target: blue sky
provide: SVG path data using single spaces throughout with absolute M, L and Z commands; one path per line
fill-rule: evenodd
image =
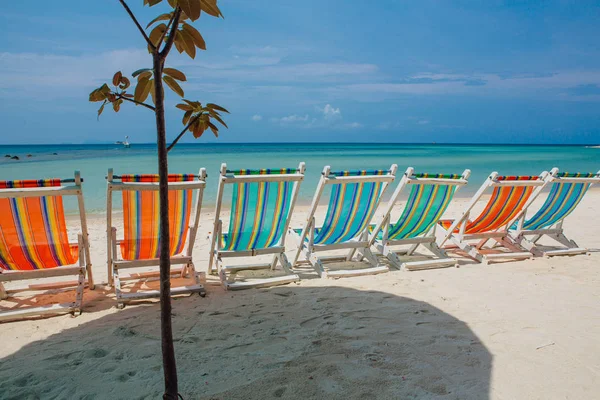
M 225 20 L 202 17 L 195 24 L 205 38 L 208 49 L 193 60 L 173 52 L 167 64 L 187 73 L 186 98 L 221 104 L 233 113 L 226 119 L 231 129 L 221 131 L 220 142 L 281 141 L 377 142 L 600 143 L 600 3 L 589 1 L 416 1 L 380 0 L 371 2 L 348 0 L 219 0 Z M 123 107 L 118 115 L 107 109 L 97 122 L 95 105 L 87 101 L 88 92 L 111 78 L 118 69 L 126 73 L 152 65 L 141 38 L 117 0 L 62 0 L 58 1 L 23 0 L 4 3 L 0 13 L 0 119 L 2 123 L 0 144 L 105 142 L 119 140 L 128 134 L 133 142 L 154 142 L 154 115 L 140 107 Z M 167 97 L 168 137 L 174 137 L 181 129 L 181 113 L 173 107 L 178 99 L 170 92 Z M 142 7 L 142 0 L 127 1 L 143 23 L 165 10 L 165 6 Z M 215 141 L 208 132 L 200 141 Z

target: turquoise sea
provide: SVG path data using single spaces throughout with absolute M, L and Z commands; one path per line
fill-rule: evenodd
M 564 171 L 594 172 L 600 170 L 600 148 L 581 146 L 463 145 L 435 144 L 340 144 L 336 143 L 234 144 L 180 144 L 169 154 L 169 168 L 171 173 L 195 173 L 203 166 L 207 169 L 208 175 L 204 206 L 213 207 L 216 196 L 218 171 L 221 163 L 226 162 L 229 168 L 273 168 L 296 167 L 301 160 L 307 165 L 306 178 L 302 184 L 299 200 L 303 203 L 310 202 L 323 167 L 328 164 L 334 169 L 386 169 L 393 163 L 398 164 L 400 174 L 410 166 L 421 172 L 438 173 L 461 173 L 466 168 L 472 169 L 469 186 L 461 191 L 462 196 L 472 194 L 493 170 L 505 175 L 523 174 L 536 175 L 555 166 Z M 0 180 L 61 177 L 73 177 L 73 170 L 80 170 L 83 178 L 87 212 L 102 212 L 106 206 L 106 188 L 105 177 L 108 168 L 112 167 L 116 173 L 155 173 L 157 169 L 155 144 L 133 144 L 129 150 L 115 144 L 96 145 L 36 145 L 0 146 Z M 68 211 L 74 211 L 75 202 L 66 202 Z M 13 160 L 3 155 L 17 155 L 20 160 Z

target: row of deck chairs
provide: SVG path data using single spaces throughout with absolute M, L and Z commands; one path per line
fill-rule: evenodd
M 457 265 L 457 259 L 448 255 L 448 250 L 484 263 L 498 259 L 519 259 L 537 256 L 573 255 L 588 252 L 564 236 L 562 222 L 576 207 L 592 184 L 600 182 L 600 173 L 565 173 L 555 168 L 538 176 L 501 176 L 494 172 L 487 179 L 457 219 L 443 219 L 443 215 L 458 190 L 467 184 L 471 171 L 465 170 L 461 175 L 418 173 L 408 168 L 385 206 L 378 222 L 372 223 L 383 194 L 396 177 L 397 166 L 393 165 L 387 170 L 332 171 L 329 166 L 324 168 L 304 226 L 295 227 L 290 224 L 300 185 L 304 177 L 305 165 L 292 169 L 229 170 L 224 163 L 221 167 L 207 273 L 218 275 L 224 287 L 231 290 L 284 284 L 300 280 L 295 267 L 303 263 L 311 265 L 319 276 L 335 278 L 387 272 L 390 266 L 410 270 Z M 74 179 L 0 181 L 0 298 L 7 299 L 16 290 L 7 290 L 2 282 L 71 275 L 77 276 L 77 282 L 61 282 L 50 285 L 30 285 L 28 289 L 39 290 L 76 286 L 76 299 L 71 303 L 23 308 L 20 304 L 0 313 L 0 320 L 19 316 L 80 311 L 85 284 L 94 289 L 81 177 L 76 171 Z M 116 175 L 110 169 L 107 178 L 107 268 L 109 284 L 114 287 L 118 305 L 134 300 L 159 296 L 156 290 L 124 290 L 128 283 L 156 276 L 156 272 L 134 272 L 159 265 L 158 175 Z M 170 253 L 173 273 L 189 279 L 189 284 L 171 289 L 174 295 L 193 292 L 206 293 L 191 257 L 199 224 L 206 173 L 202 168 L 198 174 L 169 174 L 169 203 Z M 77 243 L 70 243 L 63 206 L 63 196 L 76 196 L 81 227 Z M 256 256 L 270 257 L 270 261 L 257 264 L 225 265 L 224 260 L 235 258 L 252 258 Z M 280 264 L 284 274 L 257 278 L 239 276 L 244 271 L 275 270 Z M 330 261 L 364 261 L 364 268 L 330 269 Z M 297 250 L 291 263 L 285 255 L 287 233 L 296 239 Z M 563 248 L 548 250 L 537 245 L 542 237 L 554 238 Z M 319 223 L 314 216 L 322 199 L 328 197 L 325 219 Z M 549 186 L 548 196 L 538 210 L 531 210 L 533 201 Z M 121 192 L 123 213 L 113 211 L 113 192 Z M 491 194 L 482 211 L 472 218 L 473 211 L 491 189 Z M 413 260 L 419 245 L 432 254 L 428 258 Z M 230 218 L 226 230 L 220 216 L 224 207 L 230 206 Z M 114 221 L 122 217 L 123 234 L 119 237 Z M 398 206 L 401 194 L 408 192 L 408 198 L 403 207 Z M 231 188 L 231 203 L 224 202 L 225 192 Z M 326 257 L 321 254 L 341 251 L 346 254 Z M 372 249 L 387 258 L 387 263 L 381 262 Z

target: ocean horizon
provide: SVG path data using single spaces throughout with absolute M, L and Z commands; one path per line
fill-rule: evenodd
M 306 176 L 299 193 L 299 203 L 310 203 L 323 167 L 329 164 L 333 170 L 360 169 L 388 169 L 392 163 L 398 164 L 398 176 L 409 167 L 414 167 L 417 172 L 461 174 L 466 168 L 472 171 L 468 186 L 459 192 L 457 196 L 468 196 L 475 192 L 490 173 L 496 171 L 503 175 L 536 175 L 553 167 L 559 167 L 561 171 L 580 172 L 597 172 L 600 168 L 600 149 L 593 145 L 473 144 L 408 144 L 390 143 L 382 144 L 360 143 L 180 143 L 169 154 L 169 172 L 174 173 L 197 173 L 200 168 L 206 168 L 208 175 L 203 207 L 214 208 L 220 164 L 226 162 L 229 169 L 250 168 L 294 168 L 302 161 L 306 163 Z M 98 213 L 106 210 L 106 183 L 105 178 L 108 168 L 113 168 L 116 174 L 133 173 L 157 173 L 156 144 L 135 144 L 127 149 L 118 144 L 4 145 L 0 145 L 0 180 L 56 178 L 72 178 L 74 170 L 79 170 L 84 180 L 84 195 L 87 213 Z M 75 201 L 68 201 L 64 204 L 68 212 L 76 211 Z M 120 208 L 119 198 L 114 207 Z M 6 156 L 18 156 L 18 160 Z

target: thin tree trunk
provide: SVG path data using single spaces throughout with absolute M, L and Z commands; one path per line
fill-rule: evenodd
M 155 101 L 155 109 L 157 132 L 157 146 L 158 154 L 160 229 L 160 289 L 162 349 L 165 389 L 163 399 L 172 400 L 178 400 L 178 388 L 176 364 L 173 341 L 171 314 L 170 271 L 170 245 L 169 222 L 168 187 L 168 168 L 164 103 L 164 94 L 162 81 L 163 59 L 159 54 L 153 54 Z

